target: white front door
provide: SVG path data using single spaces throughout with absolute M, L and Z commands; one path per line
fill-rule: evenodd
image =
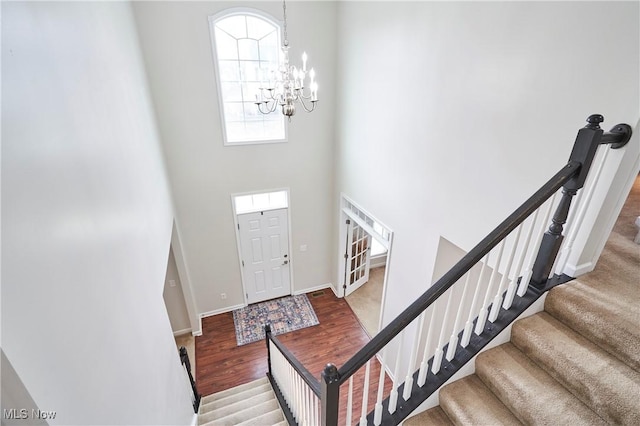
M 238 215 L 238 220 L 241 249 L 244 287 L 248 304 L 285 296 L 291 294 L 290 281 L 290 268 L 288 238 L 288 209 L 279 209 L 261 212 L 257 212 Z
M 352 220 L 347 220 L 347 244 L 345 256 L 346 262 L 346 269 L 345 296 L 350 294 L 368 281 L 369 277 L 370 261 L 371 235 L 366 232 L 362 227 Z

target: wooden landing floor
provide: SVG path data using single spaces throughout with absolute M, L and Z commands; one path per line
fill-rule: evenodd
M 203 335 L 196 338 L 196 381 L 201 395 L 207 395 L 264 377 L 267 371 L 267 357 L 266 343 L 261 341 L 237 347 L 232 312 L 204 318 L 202 321 Z M 346 301 L 336 297 L 330 289 L 325 289 L 320 297 L 307 294 L 321 324 L 281 335 L 277 337 L 301 362 L 316 378 L 320 379 L 320 374 L 326 364 L 330 362 L 340 367 L 367 342 L 369 338 Z M 359 419 L 362 403 L 361 398 L 364 379 L 364 371 L 360 371 L 354 377 L 354 393 L 353 414 L 354 422 Z M 376 360 L 371 366 L 369 399 L 368 408 L 372 410 L 376 396 L 380 364 Z M 341 387 L 340 419 L 346 419 L 346 398 L 348 383 Z M 391 383 L 388 377 L 385 381 L 385 397 L 390 393 Z

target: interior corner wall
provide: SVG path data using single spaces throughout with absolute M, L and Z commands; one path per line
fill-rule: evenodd
M 338 8 L 338 69 L 336 143 L 337 171 L 336 194 L 343 192 L 367 208 L 394 230 L 394 252 L 391 256 L 383 323 L 387 323 L 430 286 L 439 240 L 442 236 L 467 252 L 566 163 L 577 132 L 591 113 L 604 114 L 606 130 L 618 122 L 636 123 L 640 114 L 638 2 L 383 2 L 340 2 Z
M 244 303 L 232 205 L 230 194 L 284 188 L 290 188 L 291 258 L 294 282 L 293 293 L 332 282 L 331 256 L 334 245 L 333 161 L 336 3 L 330 2 L 293 2 L 287 5 L 288 31 L 292 61 L 297 62 L 304 48 L 309 56 L 308 64 L 317 70 L 320 102 L 313 113 L 298 112 L 289 123 L 289 139 L 287 143 L 235 146 L 223 146 L 222 126 L 210 37 L 208 17 L 228 8 L 241 6 L 262 10 L 278 20 L 282 17 L 282 2 L 135 2 L 133 8 L 144 55 L 165 154 L 186 265 L 198 311 L 202 314 L 220 312 Z M 307 245 L 307 251 L 299 251 L 301 245 Z M 223 300 L 220 293 L 226 293 L 227 298 Z
M 185 334 L 192 331 L 186 300 L 176 263 L 173 247 L 171 247 L 169 253 L 163 295 L 164 300 L 172 328 L 174 335 L 181 334 Z
M 162 298 L 162 291 L 172 227 L 172 206 L 130 3 L 124 2 L 2 2 L 2 350 L 39 410 L 57 412 L 49 424 L 81 425 L 190 424 L 194 415 L 186 382 Z

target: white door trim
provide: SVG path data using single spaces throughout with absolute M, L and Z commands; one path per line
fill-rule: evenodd
M 290 264 L 289 271 L 290 286 L 291 294 L 294 294 L 294 273 L 293 271 L 295 263 L 292 247 L 292 224 L 291 196 L 289 187 L 276 188 L 244 192 L 234 193 L 230 194 L 230 199 L 233 213 L 235 236 L 236 234 L 236 243 L 238 259 L 238 266 L 240 273 L 242 288 L 243 306 L 248 306 L 246 282 L 242 265 L 242 249 L 240 241 L 240 237 L 238 215 L 234 201 L 237 196 L 260 194 L 282 191 L 286 191 L 288 203 L 287 207 L 288 225 L 288 230 L 289 260 Z M 277 207 L 272 209 L 266 209 L 263 211 L 279 209 L 284 207 Z
M 338 276 L 336 281 L 339 287 L 336 293 L 340 297 L 345 297 L 344 285 L 345 281 L 345 276 L 344 245 L 347 237 L 346 232 L 345 221 L 347 218 L 355 221 L 367 231 L 367 232 L 387 249 L 387 256 L 383 286 L 382 298 L 378 328 L 382 330 L 382 320 L 384 316 L 386 298 L 388 287 L 388 279 L 390 271 L 390 260 L 391 258 L 394 234 L 393 230 L 386 225 L 355 202 L 345 194 L 341 192 L 339 203 L 340 208 L 339 213 L 339 235 L 338 242 L 339 248 L 338 253 L 339 257 L 338 266 Z M 344 206 L 346 201 L 355 207 L 366 216 L 381 225 L 389 234 L 388 240 L 384 240 L 366 221 Z

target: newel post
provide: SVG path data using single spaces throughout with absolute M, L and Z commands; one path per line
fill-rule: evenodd
M 335 365 L 328 363 L 321 374 L 321 393 L 322 425 L 325 426 L 333 426 L 338 424 L 339 392 L 340 383 L 338 371 Z
M 564 237 L 562 234 L 568 215 L 572 200 L 578 190 L 583 187 L 600 141 L 604 132 L 598 125 L 604 121 L 603 115 L 595 114 L 587 118 L 588 125 L 579 130 L 569 160 L 569 166 L 578 168 L 578 172 L 563 186 L 562 197 L 552 219 L 552 223 L 544 235 L 533 267 L 531 281 L 539 287 L 543 287 L 549 277 Z

